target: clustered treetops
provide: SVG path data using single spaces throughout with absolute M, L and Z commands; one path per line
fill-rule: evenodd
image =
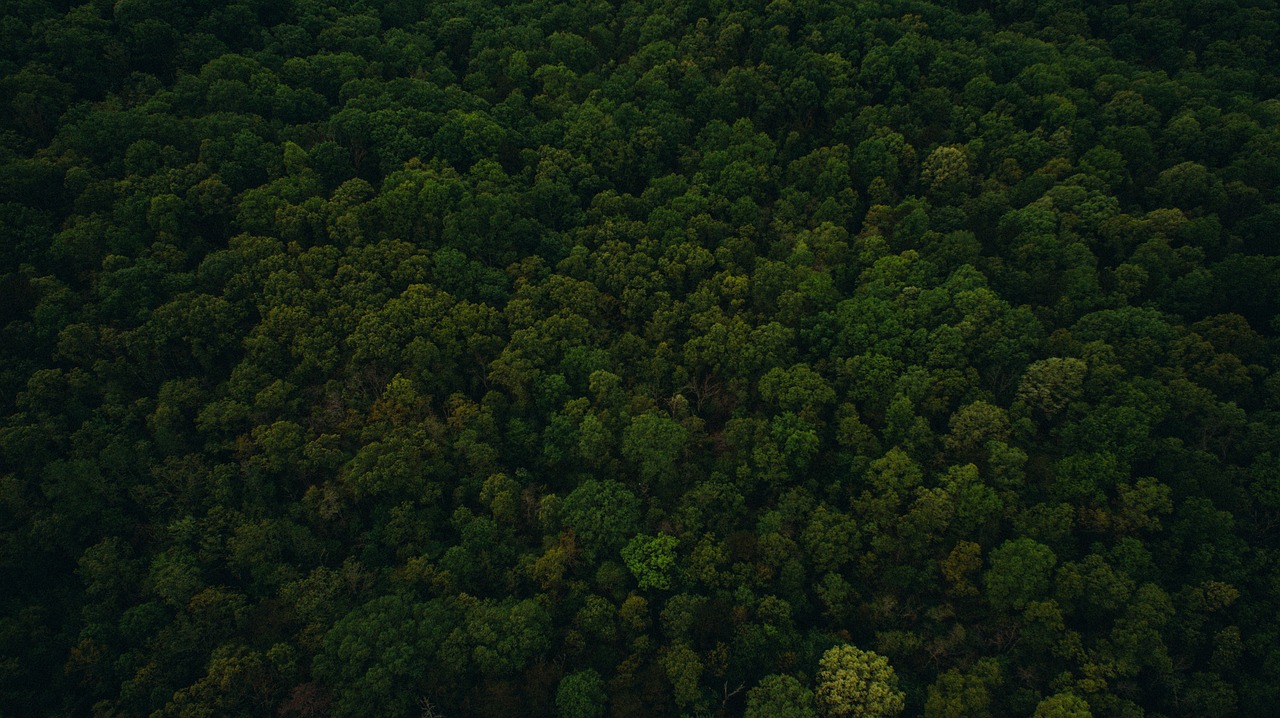
M 0 714 L 11 716 L 297 717 L 524 716 L 1207 718 L 1272 715 L 1280 701 L 1280 14 L 1275 0 L 648 0 L 439 0 L 0 0 Z

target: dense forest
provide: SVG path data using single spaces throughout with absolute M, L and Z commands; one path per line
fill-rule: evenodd
M 394 0 L 0 0 L 0 714 L 7 716 L 563 716 L 1206 718 L 1273 715 L 1280 695 L 1280 13 L 1275 0 L 853 0 L 514 0 L 508 3 Z

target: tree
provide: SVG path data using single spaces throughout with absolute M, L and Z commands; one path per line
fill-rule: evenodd
M 701 675 L 704 669 L 703 664 L 697 653 L 686 644 L 678 643 L 662 652 L 660 660 L 673 689 L 674 697 L 677 705 L 686 709 L 694 708 L 704 698 L 700 685 Z
M 1029 408 L 1038 411 L 1047 417 L 1052 417 L 1062 411 L 1072 402 L 1080 398 L 1088 364 L 1077 358 L 1054 357 L 1034 362 L 1028 366 L 1018 389 L 1017 398 Z
M 476 600 L 468 596 L 463 599 L 467 605 L 465 616 L 440 645 L 438 657 L 441 667 L 458 679 L 477 673 L 482 676 L 498 678 L 518 674 L 533 658 L 547 649 L 550 643 L 551 615 L 542 604 L 531 599 L 516 601 L 509 598 L 503 600 L 491 599 Z
M 561 508 L 564 523 L 575 532 L 581 546 L 592 556 L 609 554 L 621 547 L 627 536 L 633 535 L 639 527 L 641 501 L 625 486 L 617 481 L 586 479 L 566 496 Z
M 633 573 L 641 589 L 654 588 L 663 590 L 671 588 L 671 581 L 676 561 L 675 551 L 678 541 L 675 537 L 660 532 L 656 538 L 642 534 L 636 535 L 621 551 L 626 567 Z
M 992 659 L 983 658 L 970 670 L 951 669 L 944 673 L 929 687 L 924 714 L 927 718 L 985 718 L 991 715 L 992 691 L 999 686 L 1001 677 L 998 664 Z
M 802 532 L 801 541 L 805 549 L 805 555 L 819 574 L 837 570 L 843 565 L 853 559 L 860 545 L 861 537 L 856 524 L 852 518 L 824 506 L 820 506 L 811 513 L 809 522 Z
M 768 371 L 760 380 L 758 386 L 761 397 L 770 402 L 775 403 L 785 411 L 799 412 L 806 407 L 821 408 L 835 400 L 835 393 L 819 373 L 813 371 L 808 364 L 799 364 L 788 369 L 776 367 Z
M 979 544 L 969 541 L 960 541 L 940 564 L 943 575 L 949 583 L 948 592 L 956 596 L 978 596 L 978 590 L 969 579 L 968 575 L 980 569 L 982 565 L 981 548 Z
M 844 716 L 874 718 L 899 715 L 905 708 L 905 694 L 898 687 L 897 675 L 886 658 L 870 651 L 864 651 L 851 645 L 842 645 L 827 650 L 820 659 L 816 693 L 819 710 L 824 717 L 840 717 Z
M 1088 704 L 1083 698 L 1069 692 L 1055 694 L 1048 697 L 1038 703 L 1033 718 L 1094 718 Z
M 1008 442 L 1011 430 L 1008 415 L 1003 409 L 985 402 L 976 402 L 963 407 L 952 416 L 949 423 L 951 431 L 946 440 L 947 447 L 966 456 L 984 447 L 990 441 Z
M 806 687 L 792 675 L 768 675 L 747 693 L 747 705 L 743 718 L 818 718 L 815 708 L 813 691 Z
M 1022 609 L 1031 601 L 1043 595 L 1049 587 L 1052 570 L 1057 562 L 1057 556 L 1047 547 L 1029 538 L 1020 538 L 1004 542 L 989 554 L 989 569 L 983 574 L 987 600 L 995 607 L 1001 609 Z
M 1221 181 L 1204 166 L 1194 162 L 1184 162 L 1161 172 L 1156 180 L 1154 191 L 1161 200 L 1170 206 L 1201 212 L 1215 211 L 1227 200 Z
M 419 604 L 401 596 L 389 595 L 369 601 L 345 616 L 325 635 L 323 652 L 316 658 L 314 670 L 319 679 L 333 688 L 337 694 L 334 715 L 351 717 L 404 714 L 412 709 L 427 677 L 437 649 L 443 643 L 458 615 L 447 603 L 441 601 Z
M 556 691 L 555 704 L 558 718 L 600 718 L 606 714 L 607 698 L 604 682 L 598 672 L 592 669 L 586 669 L 565 676 L 560 682 Z
M 968 190 L 972 183 L 969 160 L 963 148 L 952 146 L 940 146 L 927 157 L 921 167 L 921 177 L 938 197 L 944 200 L 951 199 Z
M 675 472 L 677 459 L 680 455 L 688 438 L 688 431 L 681 425 L 668 417 L 650 413 L 634 418 L 623 432 L 622 455 L 636 466 L 642 478 L 649 481 L 669 478 Z

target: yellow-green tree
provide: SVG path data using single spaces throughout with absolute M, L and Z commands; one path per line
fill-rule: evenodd
M 822 715 L 828 717 L 856 716 L 860 718 L 875 718 L 899 715 L 905 708 L 905 695 L 898 687 L 898 677 L 884 656 L 849 645 L 842 645 L 827 650 L 820 661 L 817 685 L 817 702 Z

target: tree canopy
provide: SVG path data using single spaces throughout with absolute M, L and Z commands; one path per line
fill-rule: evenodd
M 1272 715 L 1280 701 L 1280 8 L 1273 1 L 667 0 L 632 2 L 0 0 L 0 712 L 4 716 L 974 716 L 1110 718 Z

